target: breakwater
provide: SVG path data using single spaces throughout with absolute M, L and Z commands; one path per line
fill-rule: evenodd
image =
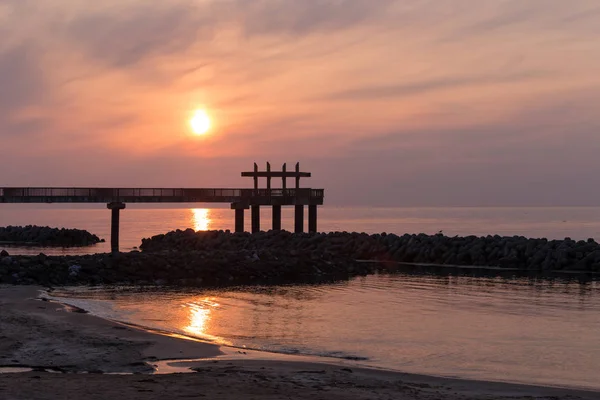
M 565 271 L 577 271 L 583 273 L 600 272 L 600 245 L 594 241 L 553 240 L 495 236 L 479 237 L 449 237 L 441 235 L 409 235 L 345 233 L 295 234 L 283 231 L 271 231 L 254 234 L 219 231 L 195 232 L 189 229 L 175 231 L 142 240 L 141 251 L 116 254 L 99 254 L 80 256 L 11 256 L 5 252 L 0 257 L 0 283 L 55 285 L 90 284 L 168 284 L 206 286 L 272 283 L 294 283 L 341 279 L 382 271 L 396 271 L 401 263 L 425 263 L 463 266 L 476 265 L 536 274 Z M 356 260 L 368 260 L 373 262 L 360 262 Z
M 212 249 L 257 251 L 257 254 L 304 255 L 314 259 L 334 260 L 339 259 L 389 261 L 409 263 L 427 263 L 449 265 L 476 265 L 534 271 L 556 271 L 565 270 L 595 272 L 600 272 L 600 245 L 592 239 L 577 241 L 566 238 L 562 240 L 532 239 L 520 236 L 505 237 L 496 235 L 484 236 L 450 237 L 442 235 L 411 234 L 399 235 L 382 233 L 374 234 L 338 232 L 310 234 L 294 234 L 283 231 L 272 231 L 255 234 L 232 234 L 220 231 L 195 232 L 189 229 L 184 231 L 180 230 L 142 240 L 141 249 L 146 252 L 173 250 L 179 251 L 198 250 L 208 251 Z
M 54 228 L 43 226 L 28 225 L 26 226 L 14 226 L 0 227 L 0 242 L 11 244 L 39 246 L 45 246 L 68 247 L 93 245 L 102 241 L 99 237 L 85 230 L 60 228 Z
M 196 251 L 143 253 L 135 251 L 127 253 L 74 256 L 47 256 L 43 254 L 35 256 L 0 256 L 0 283 L 53 286 L 58 285 L 95 285 L 99 284 L 150 285 L 218 286 L 229 285 L 312 282 L 323 280 L 343 279 L 359 274 L 365 275 L 373 271 L 373 266 L 342 259 L 329 262 L 324 260 L 311 259 L 310 255 L 302 254 L 298 256 L 266 254 L 259 256 L 253 251 L 227 251 L 215 249 L 208 251 Z

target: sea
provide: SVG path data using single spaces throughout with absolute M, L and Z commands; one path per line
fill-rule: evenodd
M 153 287 L 71 287 L 55 289 L 53 296 L 103 317 L 154 329 L 186 335 L 233 348 L 262 350 L 266 352 L 317 356 L 325 360 L 416 373 L 473 379 L 600 390 L 600 284 L 593 280 L 423 274 L 400 273 L 372 275 L 341 282 L 313 285 L 254 286 L 214 289 Z M 319 231 L 342 231 L 443 234 L 450 235 L 499 235 L 600 240 L 600 207 L 441 208 L 388 208 L 323 206 L 319 210 Z M 128 251 L 139 247 L 141 239 L 176 229 L 233 229 L 233 210 L 187 205 L 170 208 L 129 205 L 121 214 L 121 251 Z M 3 204 L 0 208 L 1 226 L 32 224 L 85 229 L 109 241 L 110 213 L 104 206 L 76 205 L 23 205 Z M 108 242 L 86 248 L 58 249 L 26 247 L 4 247 L 12 254 L 83 254 L 109 251 Z M 283 210 L 283 229 L 293 228 L 293 210 Z M 270 226 L 270 211 L 265 208 L 261 213 L 263 230 Z

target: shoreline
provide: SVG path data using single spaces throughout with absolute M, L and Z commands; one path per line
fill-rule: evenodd
M 513 380 L 504 380 L 489 378 L 465 377 L 433 372 L 410 372 L 397 368 L 365 364 L 370 359 L 362 357 L 339 357 L 323 355 L 281 352 L 236 346 L 231 344 L 213 342 L 209 340 L 183 334 L 103 317 L 98 317 L 108 321 L 143 331 L 149 333 L 214 345 L 219 347 L 221 354 L 197 359 L 164 359 L 152 364 L 166 369 L 170 372 L 162 372 L 157 369 L 153 374 L 184 373 L 193 373 L 190 368 L 198 367 L 213 360 L 226 361 L 262 361 L 293 362 L 304 362 L 312 364 L 322 364 L 340 367 L 360 368 L 385 372 L 402 374 L 417 377 L 426 377 L 464 381 L 483 382 L 570 390 L 600 392 L 600 388 L 585 386 L 572 386 L 565 384 L 550 384 L 546 382 L 532 382 Z M 51 300 L 61 305 L 83 310 L 79 307 L 68 303 L 68 297 L 55 297 L 50 295 Z M 462 266 L 448 266 L 460 268 Z
M 2 326 L 0 345 L 0 366 L 12 365 L 57 368 L 67 372 L 77 372 L 88 371 L 117 373 L 121 372 L 142 373 L 152 372 L 152 368 L 142 361 L 150 361 L 179 356 L 189 358 L 209 357 L 222 354 L 217 345 L 199 341 L 177 339 L 128 326 L 90 314 L 70 305 L 43 300 L 38 294 L 46 288 L 35 286 L 0 286 L 0 326 Z M 76 309 L 71 312 L 68 308 Z
M 563 399 L 600 399 L 600 391 L 471 380 L 405 373 L 397 371 L 363 367 L 351 362 L 330 363 L 289 355 L 259 354 L 267 359 L 256 359 L 254 354 L 230 354 L 219 346 L 211 343 L 174 338 L 126 326 L 88 314 L 69 312 L 57 308 L 55 303 L 36 300 L 38 291 L 45 288 L 28 286 L 0 286 L 0 323 L 2 327 L 0 345 L 0 365 L 54 367 L 66 373 L 61 374 L 37 371 L 14 373 L 0 373 L 0 398 L 7 394 L 10 399 L 46 399 L 63 397 L 66 389 L 70 395 L 82 396 L 94 389 L 97 399 L 114 397 L 151 398 L 199 393 L 222 398 L 241 399 L 250 394 L 268 398 L 359 398 L 372 399 L 386 397 L 405 399 L 483 399 L 493 395 L 495 399 L 544 398 Z M 181 374 L 152 374 L 140 364 L 157 361 L 183 368 L 193 367 L 196 372 Z M 123 371 L 123 367 L 129 368 L 132 375 L 112 375 Z M 83 379 L 81 372 L 88 372 Z

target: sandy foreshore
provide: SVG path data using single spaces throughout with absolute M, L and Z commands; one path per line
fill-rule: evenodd
M 223 353 L 216 345 L 155 334 L 95 317 L 86 313 L 68 312 L 62 305 L 36 299 L 40 287 L 0 287 L 0 367 L 34 367 L 34 371 L 19 373 L 0 373 L 0 400 L 31 399 L 163 399 L 167 398 L 262 399 L 449 399 L 528 399 L 549 400 L 600 399 L 599 392 L 466 380 L 451 379 L 355 367 L 347 364 L 330 364 L 306 361 L 292 356 L 270 360 L 258 359 L 249 354 L 232 359 L 222 357 Z M 159 375 L 151 373 L 155 362 L 166 359 L 207 359 L 188 363 L 174 362 L 174 367 L 193 368 L 195 372 Z M 130 372 L 126 375 L 110 374 Z

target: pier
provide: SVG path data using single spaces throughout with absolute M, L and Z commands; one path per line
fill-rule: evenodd
M 300 179 L 311 177 L 311 172 L 301 172 L 299 162 L 293 171 L 287 171 L 285 163 L 280 171 L 272 171 L 270 163 L 266 163 L 266 170 L 259 172 L 258 165 L 254 162 L 254 170 L 240 173 L 242 177 L 253 177 L 253 188 L 110 188 L 48 187 L 0 187 L 0 203 L 106 203 L 111 213 L 111 251 L 118 252 L 119 246 L 120 211 L 126 209 L 126 203 L 229 203 L 234 211 L 235 232 L 244 232 L 245 210 L 251 209 L 251 232 L 255 233 L 261 231 L 260 206 L 272 207 L 272 230 L 281 230 L 281 211 L 283 206 L 291 206 L 295 207 L 294 218 L 294 232 L 299 233 L 304 232 L 304 208 L 308 206 L 308 232 L 317 232 L 317 206 L 322 205 L 324 198 L 324 189 L 300 188 Z M 281 179 L 281 188 L 272 188 L 272 178 Z M 259 178 L 266 178 L 266 188 L 259 188 Z M 287 188 L 287 178 L 294 180 L 294 188 Z

